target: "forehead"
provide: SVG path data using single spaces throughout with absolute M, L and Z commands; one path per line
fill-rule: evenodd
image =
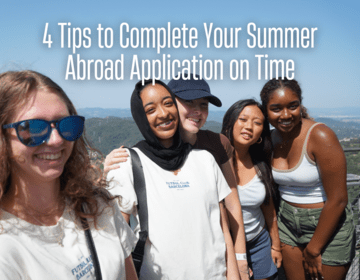
M 171 97 L 171 95 L 165 87 L 161 85 L 157 84 L 153 85 L 149 85 L 144 88 L 140 93 L 140 97 L 142 100 L 144 105 L 150 102 L 156 102 L 163 99 L 163 98 L 168 96 Z
M 16 122 L 21 120 L 32 119 L 38 119 L 53 120 L 64 116 L 68 116 L 69 112 L 66 104 L 62 98 L 58 94 L 41 89 L 37 89 L 30 93 L 29 98 L 25 104 L 26 105 L 17 109 L 14 114 L 12 122 Z
M 265 119 L 265 118 L 262 112 L 258 106 L 254 105 L 248 105 L 241 111 L 239 115 L 242 116 L 248 116 L 254 118 Z
M 285 103 L 292 102 L 297 100 L 300 101 L 299 98 L 295 92 L 288 88 L 280 88 L 271 93 L 269 100 L 269 104 L 272 103 Z

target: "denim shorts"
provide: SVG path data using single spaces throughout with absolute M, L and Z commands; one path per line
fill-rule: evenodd
M 278 222 L 279 234 L 281 242 L 296 247 L 306 247 L 312 237 L 318 223 L 322 208 L 312 209 L 294 207 L 290 205 L 283 200 L 281 200 L 278 216 Z M 340 219 L 338 226 L 330 239 L 321 252 L 322 258 L 322 262 L 324 265 L 335 266 L 344 265 L 351 262 L 355 255 L 355 230 L 353 222 L 353 215 L 350 204 L 348 204 Z
M 256 237 L 246 243 L 247 255 L 249 267 L 253 270 L 254 275 L 254 279 L 258 279 L 267 278 L 273 275 L 278 271 L 272 259 L 271 254 L 271 240 L 268 231 L 265 227 Z

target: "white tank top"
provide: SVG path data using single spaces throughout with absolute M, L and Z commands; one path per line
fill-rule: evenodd
M 263 183 L 256 174 L 251 181 L 241 187 L 239 184 L 237 188 L 239 196 L 242 209 L 244 225 L 245 229 L 246 241 L 250 240 L 257 236 L 265 226 L 265 220 L 264 216 L 260 207 L 264 201 L 266 194 L 265 187 Z
M 316 162 L 310 159 L 307 153 L 307 144 L 312 128 L 321 123 L 315 123 L 310 128 L 306 136 L 299 162 L 298 162 L 296 166 L 290 169 L 284 170 L 277 169 L 273 167 L 272 172 L 275 181 L 279 186 L 279 190 L 281 198 L 289 202 L 301 204 L 312 204 L 326 201 L 326 195 L 322 183 L 320 174 Z

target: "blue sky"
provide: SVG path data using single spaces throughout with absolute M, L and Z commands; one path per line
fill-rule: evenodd
M 35 0 L 33 1 L 8 1 L 2 4 L 0 11 L 1 24 L 0 29 L 0 72 L 11 70 L 33 69 L 47 75 L 64 88 L 77 107 L 128 108 L 130 96 L 136 80 L 130 80 L 130 68 L 133 55 L 138 55 L 139 59 L 161 59 L 154 49 L 121 48 L 119 44 L 119 25 L 125 21 L 131 28 L 154 27 L 166 27 L 169 21 L 172 27 L 181 27 L 184 23 L 188 28 L 195 27 L 198 31 L 198 46 L 193 49 L 177 48 L 162 49 L 161 54 L 170 54 L 172 59 L 190 59 L 201 54 L 206 59 L 220 59 L 224 61 L 224 80 L 209 80 L 211 91 L 223 101 L 223 110 L 239 99 L 253 97 L 258 99 L 260 90 L 267 80 L 257 80 L 257 67 L 256 54 L 268 54 L 269 59 L 295 60 L 295 77 L 300 83 L 303 90 L 305 107 L 314 108 L 326 108 L 360 106 L 360 57 L 359 53 L 360 39 L 359 1 L 284 1 L 280 0 L 268 1 L 263 0 L 243 1 L 228 0 L 220 1 L 130 1 L 92 1 L 86 0 L 45 1 Z M 91 28 L 91 48 L 79 48 L 75 53 L 86 59 L 110 59 L 114 61 L 124 55 L 125 59 L 125 79 L 121 81 L 91 80 L 79 81 L 65 80 L 68 56 L 72 54 L 72 49 L 60 47 L 60 22 L 70 22 L 72 27 Z M 250 21 L 260 28 L 281 27 L 318 28 L 315 34 L 315 48 L 255 48 L 251 49 L 246 46 L 246 39 L 250 38 L 246 29 Z M 230 49 L 223 48 L 217 49 L 213 46 L 206 48 L 206 40 L 203 23 L 213 23 L 214 28 L 231 28 L 241 27 L 239 47 Z M 247 59 L 251 66 L 250 79 L 233 81 L 228 78 L 228 62 L 232 59 Z M 112 28 L 114 32 L 114 43 L 111 49 L 100 49 L 97 45 L 97 24 Z M 42 43 L 46 22 L 53 41 L 51 49 Z

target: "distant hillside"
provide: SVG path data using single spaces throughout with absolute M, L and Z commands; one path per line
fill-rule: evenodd
M 221 131 L 222 124 L 218 122 L 214 121 L 210 121 L 212 120 L 206 122 L 202 129 L 206 130 L 204 129 L 210 130 L 217 133 L 220 133 Z
M 308 108 L 310 115 L 315 118 L 328 118 L 335 119 L 341 121 L 351 121 L 360 123 L 360 107 L 345 107 L 341 108 Z M 85 116 L 86 118 L 90 118 L 94 117 L 103 118 L 110 116 L 125 118 L 128 117 L 132 118 L 131 114 L 130 109 L 110 108 L 80 108 L 78 110 L 79 114 Z M 210 106 L 210 112 L 208 117 L 208 121 L 213 120 L 221 123 L 227 108 L 224 108 L 224 110 L 214 110 Z
M 344 122 L 331 119 L 327 118 L 316 118 L 315 121 L 324 123 L 325 124 L 331 128 L 336 134 L 339 139 L 350 138 L 355 138 L 360 137 L 360 123 L 354 122 Z M 214 121 L 209 121 L 205 124 L 204 129 L 208 129 L 219 133 L 221 130 L 221 123 Z
M 345 122 L 336 120 L 329 118 L 316 118 L 315 121 L 324 123 L 332 129 L 333 129 L 339 139 L 349 138 L 360 137 L 360 123 L 354 122 Z
M 106 117 L 108 118 L 94 118 L 86 119 L 86 135 L 94 147 L 101 151 L 105 156 L 111 151 L 116 148 L 118 148 L 121 144 L 127 146 L 131 147 L 143 138 L 135 123 L 132 118 Z
M 344 107 L 340 108 L 308 108 L 308 110 L 311 116 L 316 118 L 325 117 L 323 118 L 350 119 L 360 119 L 360 107 Z M 356 101 L 355 99 L 353 104 L 359 104 L 360 100 Z
M 105 118 L 110 116 L 124 118 L 132 118 L 131 112 L 130 109 L 110 108 L 105 108 L 107 109 L 101 108 L 79 108 L 81 109 L 77 109 L 79 115 L 81 115 L 88 119 L 91 118 Z
M 93 144 L 97 148 L 105 155 L 115 148 L 119 147 L 121 144 L 131 147 L 143 138 L 132 118 L 107 117 L 105 118 L 90 118 L 86 119 L 86 133 L 88 138 Z M 325 118 L 317 118 L 316 121 L 324 123 L 335 131 L 339 139 L 360 137 L 360 123 L 350 122 L 343 122 Z M 218 133 L 221 131 L 221 123 L 219 122 L 208 120 L 203 129 L 208 129 Z

